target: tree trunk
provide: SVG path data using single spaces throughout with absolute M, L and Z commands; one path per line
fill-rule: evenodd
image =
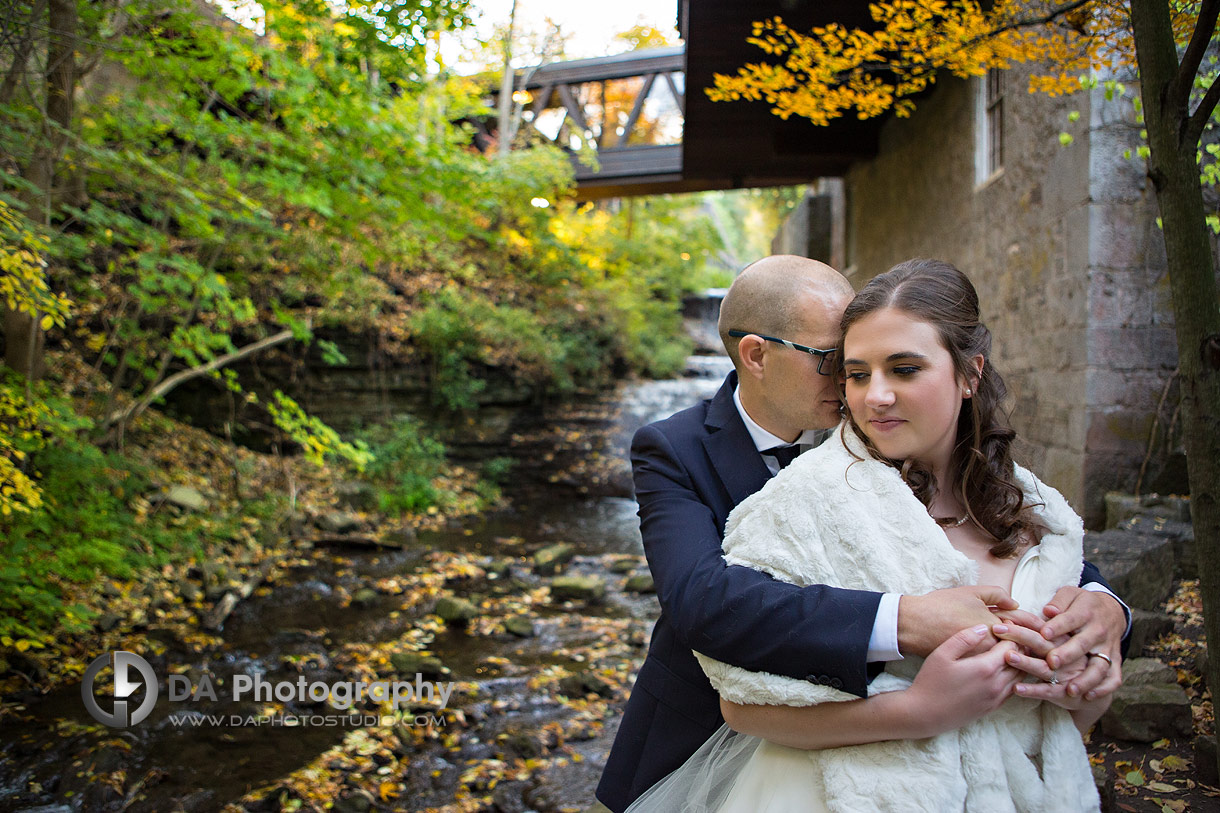
M 1191 505 L 1207 641 L 1220 643 L 1220 560 L 1216 557 L 1220 536 L 1220 303 L 1208 234 L 1196 153 L 1199 143 L 1188 136 L 1189 98 L 1174 89 L 1183 87 L 1168 8 L 1164 0 L 1131 0 L 1130 6 L 1149 146 L 1149 176 L 1155 187 L 1164 232 L 1180 362 L 1180 399 L 1191 496 Z M 1207 660 L 1207 683 L 1214 697 L 1220 685 L 1220 658 L 1213 654 Z
M 511 149 L 513 135 L 511 131 L 513 102 L 512 97 L 514 90 L 515 78 L 511 64 L 512 51 L 515 32 L 515 18 L 518 0 L 513 0 L 508 30 L 504 42 L 504 53 L 503 72 L 498 103 L 498 154 L 502 156 L 507 155 Z
M 23 196 L 28 206 L 27 216 L 48 226 L 53 201 L 55 170 L 64 145 L 65 133 L 71 127 L 76 80 L 75 50 L 78 21 L 76 0 L 51 0 L 48 4 L 48 34 L 44 123 L 39 143 L 23 176 L 36 191 Z M 39 379 L 45 370 L 44 337 L 39 315 L 6 309 L 4 313 L 5 359 L 7 364 L 30 380 Z

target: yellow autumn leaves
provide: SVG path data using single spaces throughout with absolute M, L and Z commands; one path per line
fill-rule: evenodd
M 982 76 L 991 68 L 1007 68 L 1016 63 L 1038 63 L 1046 69 L 1031 76 L 1029 90 L 1056 95 L 1079 89 L 1079 76 L 1095 69 L 1134 63 L 1125 2 L 1097 0 L 1064 13 L 1059 3 L 998 0 L 986 12 L 974 1 L 900 0 L 869 5 L 875 29 L 848 29 L 837 23 L 816 27 L 806 33 L 791 28 L 778 17 L 755 23 L 749 42 L 773 57 L 783 58 L 782 64 L 749 63 L 734 76 L 716 74 L 714 86 L 706 91 L 712 101 L 766 100 L 781 119 L 795 114 L 822 126 L 852 110 L 859 119 L 873 118 L 891 109 L 899 116 L 908 116 L 915 106 L 911 98 L 933 84 L 939 70 L 961 77 Z

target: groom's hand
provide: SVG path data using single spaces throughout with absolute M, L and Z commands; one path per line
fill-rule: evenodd
M 1040 631 L 1045 640 L 1061 641 L 1067 635 L 1066 642 L 1055 646 L 1046 657 L 1049 666 L 1054 669 L 1070 668 L 1073 663 L 1088 658 L 1087 667 L 1081 675 L 1071 680 L 1066 690 L 1070 697 L 1086 696 L 1089 700 L 1114 692 L 1121 683 L 1121 641 L 1127 625 L 1126 615 L 1117 600 L 1107 593 L 1090 591 L 1077 587 L 1062 587 L 1043 611 L 1049 620 Z M 1088 657 L 1088 653 L 1102 653 L 1109 656 L 1109 661 L 1100 657 Z
M 981 624 L 989 627 L 998 620 L 991 610 L 1015 610 L 1018 605 L 1005 590 L 999 587 L 982 585 L 940 589 L 920 596 L 904 595 L 899 599 L 898 627 L 899 653 L 925 657 L 957 632 Z

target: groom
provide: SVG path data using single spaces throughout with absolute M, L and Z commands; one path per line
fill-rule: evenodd
M 779 255 L 761 260 L 744 269 L 723 299 L 719 330 L 735 368 L 713 398 L 637 431 L 630 451 L 644 545 L 662 609 L 597 790 L 597 799 L 617 813 L 688 758 L 723 723 L 717 695 L 692 655 L 692 649 L 746 669 L 785 675 L 866 696 L 868 679 L 886 662 L 910 654 L 925 656 L 961 628 L 997 622 L 988 605 L 1011 610 L 1016 605 L 1002 588 L 981 586 L 947 589 L 920 596 L 881 594 L 816 585 L 800 588 L 748 568 L 726 565 L 721 547 L 726 517 L 736 506 L 840 420 L 838 388 L 831 351 L 838 343 L 838 324 L 853 292 L 847 280 L 828 266 L 807 258 Z M 1046 657 L 1055 665 L 1076 661 L 1089 652 L 1108 653 L 1115 665 L 1090 657 L 1088 670 L 1071 684 L 1076 692 L 1113 692 L 1121 678 L 1119 649 L 1127 622 L 1124 606 L 1106 592 L 1091 592 L 1104 583 L 1095 567 L 1086 563 L 1081 588 L 1063 588 L 1052 598 L 1052 620 L 1041 630 L 1048 640 L 1070 636 Z

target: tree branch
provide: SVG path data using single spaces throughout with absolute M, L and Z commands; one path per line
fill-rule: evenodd
M 135 404 L 125 409 L 114 412 L 106 418 L 106 425 L 111 426 L 126 422 L 138 416 L 156 399 L 163 396 L 184 382 L 207 374 L 226 365 L 293 338 L 293 330 L 287 329 L 274 335 L 245 346 L 233 352 L 217 358 L 207 363 L 175 374 L 165 379 Z
M 1168 90 L 1167 103 L 1176 108 L 1187 109 L 1190 93 L 1199 67 L 1209 47 L 1220 10 L 1220 0 L 1203 0 L 1191 39 L 1183 54 L 1177 75 Z
M 1220 99 L 1220 77 L 1214 80 L 1204 95 L 1199 105 L 1189 119 L 1185 121 L 1181 133 L 1181 144 L 1190 145 L 1192 151 L 1196 149 L 1205 128 Z

